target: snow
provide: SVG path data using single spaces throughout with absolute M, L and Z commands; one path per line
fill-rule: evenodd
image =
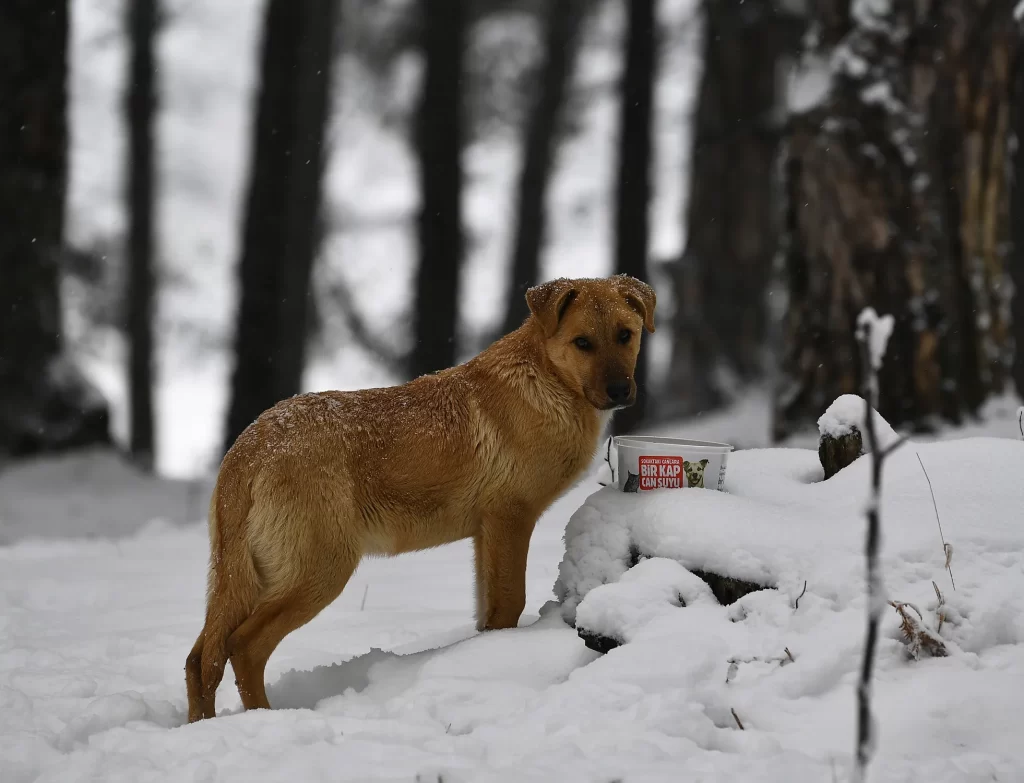
M 865 416 L 867 408 L 864 400 L 857 395 L 847 394 L 836 399 L 817 421 L 820 436 L 842 437 L 849 434 L 855 429 L 862 434 L 862 450 L 866 453 L 870 451 L 870 446 L 866 441 L 866 421 Z M 882 416 L 872 407 L 872 417 L 879 446 L 883 450 L 899 440 L 899 436 Z
M 401 557 L 365 561 L 335 604 L 283 642 L 266 670 L 271 712 L 242 713 L 230 673 L 218 693 L 219 717 L 187 726 L 183 663 L 202 621 L 207 545 L 203 516 L 210 485 L 148 478 L 103 452 L 29 462 L 0 474 L 0 781 L 335 780 L 550 781 L 724 779 L 764 781 L 844 780 L 853 744 L 853 688 L 863 633 L 863 504 L 868 492 L 866 458 L 824 483 L 812 449 L 754 449 L 732 455 L 725 490 L 656 491 L 639 498 L 598 487 L 595 472 L 558 502 L 539 522 L 530 550 L 526 610 L 518 629 L 480 635 L 474 632 L 471 547 L 464 543 Z M 935 580 L 944 596 L 946 659 L 908 660 L 891 607 L 885 613 L 875 694 L 881 741 L 872 781 L 1018 779 L 1024 770 L 1017 703 L 1024 684 L 1024 537 L 1019 522 L 1024 446 L 1017 438 L 1016 404 L 999 420 L 1006 436 L 907 444 L 885 463 L 882 561 L 890 597 L 917 605 L 929 630 L 936 631 Z M 777 586 L 720 607 L 693 568 Z M 561 615 L 572 607 L 581 626 L 626 642 L 603 657 L 589 649 Z M 931 474 L 946 539 L 956 546 L 951 587 L 929 493 L 915 450 Z M 551 601 L 555 582 L 566 606 Z M 635 553 L 650 556 L 627 570 Z
M 857 339 L 868 343 L 871 366 L 876 371 L 881 368 L 887 345 L 894 327 L 894 317 L 890 314 L 879 316 L 873 308 L 867 307 L 862 310 L 857 319 Z
M 829 763 L 848 769 L 853 739 L 854 689 L 863 641 L 865 611 L 864 508 L 869 486 L 869 458 L 863 458 L 824 483 L 815 452 L 791 448 L 740 451 L 731 458 L 724 491 L 666 490 L 637 497 L 606 488 L 590 497 L 570 520 L 556 593 L 563 598 L 562 615 L 586 632 L 622 642 L 600 663 L 633 668 L 635 680 L 652 683 L 671 671 L 670 683 L 684 692 L 686 703 L 723 730 L 735 727 L 731 709 L 735 709 L 765 765 L 755 780 L 787 780 L 788 752 L 800 750 L 809 766 L 820 765 L 813 777 L 791 772 L 788 779 L 827 779 Z M 888 605 L 883 616 L 873 701 L 881 735 L 871 780 L 939 780 L 1018 779 L 1024 772 L 1018 709 L 1006 692 L 1024 687 L 1024 536 L 1019 523 L 1023 497 L 1024 446 L 1012 439 L 975 439 L 906 445 L 887 459 L 883 481 L 881 564 L 889 597 L 919 607 L 926 630 L 938 629 L 936 583 L 944 599 L 941 633 L 950 658 L 910 660 L 900 636 L 898 614 Z M 752 592 L 729 606 L 719 606 L 695 569 L 776 588 Z M 931 475 L 947 541 L 956 544 L 952 587 L 927 481 L 918 462 L 918 453 Z
M 786 87 L 786 102 L 789 112 L 796 114 L 807 112 L 822 104 L 828 99 L 832 86 L 832 69 L 828 61 L 822 57 L 807 55 L 800 64 L 795 67 L 789 76 Z

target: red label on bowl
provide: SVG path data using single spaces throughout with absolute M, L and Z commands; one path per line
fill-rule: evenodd
M 639 471 L 640 469 L 639 490 L 651 490 L 661 488 L 684 488 L 683 458 L 679 456 L 639 456 Z

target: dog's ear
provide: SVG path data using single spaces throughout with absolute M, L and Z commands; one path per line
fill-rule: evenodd
M 631 307 L 643 318 L 644 328 L 652 334 L 655 330 L 654 314 L 656 307 L 656 295 L 654 289 L 647 284 L 629 275 L 621 274 L 614 277 L 617 289 Z
M 700 462 L 701 466 L 705 468 L 709 461 L 708 459 L 707 459 L 702 459 Z
M 531 312 L 541 325 L 546 337 L 551 337 L 557 330 L 559 324 L 566 311 L 578 294 L 571 281 L 565 278 L 560 278 L 529 288 L 526 293 L 526 299 Z

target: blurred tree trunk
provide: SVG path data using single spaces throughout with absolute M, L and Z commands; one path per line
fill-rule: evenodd
M 60 289 L 60 273 L 67 180 L 67 72 L 68 0 L 5 0 L 0 6 L 0 151 L 0 215 L 4 215 L 0 239 L 0 456 L 20 456 L 109 441 L 109 419 L 106 404 L 63 352 Z
M 1014 293 L 1011 318 L 1014 353 L 1012 375 L 1018 396 L 1024 397 L 1024 151 L 1021 147 L 1024 143 L 1024 53 L 1018 51 L 1014 62 L 1013 79 L 1011 130 L 1014 141 L 1013 150 L 1011 204 L 1012 250 L 1008 263 Z M 1024 34 L 1019 22 L 1018 33 Z
M 242 241 L 240 272 L 241 297 L 235 340 L 236 365 L 232 379 L 225 445 L 228 449 L 244 428 L 269 406 L 300 391 L 306 351 L 311 271 L 317 248 L 315 236 L 321 205 L 321 183 L 324 163 L 323 144 L 331 84 L 333 42 L 337 17 L 338 0 L 309 0 L 298 4 L 283 0 L 268 0 L 264 27 L 252 159 Z
M 461 154 L 464 134 L 461 85 L 467 14 L 465 0 L 421 0 L 425 73 L 415 124 L 415 139 L 418 158 L 421 204 L 418 218 L 419 266 L 416 277 L 413 327 L 415 343 L 412 351 L 410 370 L 414 376 L 435 372 L 455 364 L 461 263 L 463 259 L 463 237 L 461 221 L 462 182 Z
M 705 0 L 703 4 L 704 28 L 704 66 L 695 119 L 686 221 L 687 244 L 681 259 L 670 266 L 677 308 L 673 322 L 673 348 L 664 415 L 692 415 L 728 402 L 727 377 L 744 384 L 762 376 L 767 324 L 766 295 L 778 240 L 773 186 L 783 110 L 778 74 L 786 60 L 797 57 L 806 20 L 777 10 L 769 0 Z
M 782 385 L 778 390 L 773 431 L 777 439 L 813 422 L 836 396 L 859 389 L 859 365 L 853 333 L 856 316 L 865 305 L 895 316 L 896 325 L 880 376 L 880 412 L 894 424 L 928 428 L 938 415 L 956 422 L 963 412 L 974 412 L 988 394 L 999 388 L 1007 347 L 1004 251 L 1008 237 L 1006 148 L 1009 113 L 1009 68 L 1017 41 L 1008 0 L 939 0 L 924 4 L 901 0 L 874 9 L 861 5 L 855 15 L 839 0 L 819 6 L 819 63 L 832 56 L 831 89 L 821 104 L 793 120 L 784 163 L 785 223 L 782 246 L 790 286 Z
M 625 62 L 620 108 L 620 127 L 616 186 L 615 243 L 614 269 L 649 283 L 648 266 L 649 238 L 649 208 L 652 190 L 651 173 L 653 139 L 652 124 L 656 50 L 655 19 L 655 0 L 627 0 L 628 16 Z M 640 352 L 636 368 L 637 400 L 633 406 L 617 413 L 614 419 L 614 431 L 619 434 L 634 431 L 647 415 L 649 395 L 647 387 L 649 346 Z
M 157 0 L 135 0 L 128 5 L 127 27 L 131 50 L 126 105 L 128 122 L 129 152 L 127 171 L 127 191 L 129 226 L 127 261 L 128 265 L 126 300 L 129 353 L 128 382 L 130 417 L 130 451 L 134 460 L 145 469 L 152 471 L 155 451 L 153 411 L 153 303 L 154 297 L 153 236 L 154 159 L 153 150 L 153 123 L 156 110 L 154 49 L 157 21 Z
M 1013 352 L 1010 330 L 1011 289 L 1007 252 L 1011 242 L 1009 215 L 1010 172 L 1009 147 L 1013 89 L 1013 70 L 1019 45 L 1019 29 L 1013 18 L 1013 0 L 946 0 L 938 13 L 940 57 L 934 105 L 936 129 L 945 143 L 940 159 L 947 202 L 948 229 L 955 252 L 954 284 L 957 291 L 954 327 L 961 340 L 956 363 L 952 368 L 959 410 L 975 414 L 990 394 L 1001 391 L 1011 369 Z
M 545 239 L 546 223 L 546 201 L 557 144 L 558 130 L 568 86 L 571 80 L 583 11 L 583 0 L 560 0 L 548 4 L 545 43 L 545 61 L 539 70 L 536 97 L 528 118 L 523 147 L 523 158 L 518 185 L 517 220 L 510 271 L 508 300 L 502 332 L 507 333 L 519 327 L 528 314 L 525 290 L 538 282 L 541 249 Z

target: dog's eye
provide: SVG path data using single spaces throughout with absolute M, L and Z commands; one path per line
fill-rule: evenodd
M 631 330 L 624 329 L 620 331 L 618 336 L 618 340 L 620 344 L 627 344 L 630 340 L 632 336 Z
M 591 344 L 588 338 L 581 336 L 576 338 L 575 338 L 573 342 L 576 347 L 581 350 L 586 351 L 590 350 Z

